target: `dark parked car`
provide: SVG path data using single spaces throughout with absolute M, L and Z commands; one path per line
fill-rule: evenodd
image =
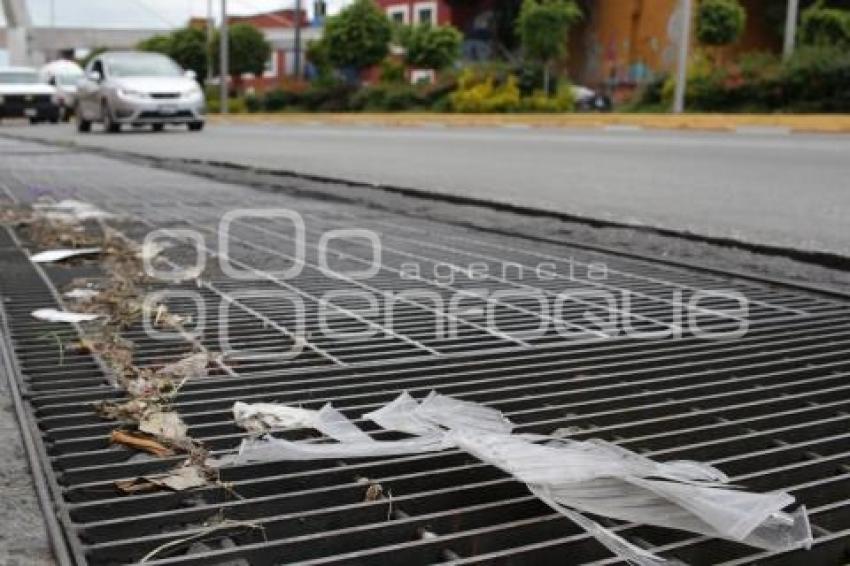
M 58 122 L 60 115 L 60 109 L 56 99 L 56 89 L 52 86 L 42 83 L 36 70 L 24 67 L 0 67 L 0 119 L 8 117 L 19 117 L 28 118 L 31 123 L 36 123 L 42 121 Z

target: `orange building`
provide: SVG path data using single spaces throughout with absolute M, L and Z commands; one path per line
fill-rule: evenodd
M 583 0 L 584 20 L 571 32 L 568 62 L 569 73 L 574 82 L 598 87 L 606 85 L 617 91 L 628 90 L 660 73 L 671 71 L 676 64 L 677 44 L 681 22 L 681 0 Z M 740 0 L 747 13 L 746 27 L 741 39 L 735 44 L 723 50 L 729 56 L 740 52 L 758 50 L 778 52 L 781 48 L 781 37 L 772 30 L 763 14 L 771 0 Z M 699 0 L 694 0 L 694 9 Z
M 671 71 L 676 63 L 678 38 L 681 27 L 681 0 L 577 0 L 584 15 L 583 21 L 571 31 L 567 69 L 573 82 L 624 94 L 660 73 Z M 391 20 L 401 23 L 421 23 L 426 13 L 428 23 L 455 26 L 465 34 L 464 55 L 465 59 L 477 59 L 473 53 L 491 53 L 484 45 L 493 34 L 483 34 L 472 24 L 476 22 L 493 22 L 492 13 L 494 2 L 487 0 L 376 0 Z M 735 44 L 723 50 L 728 57 L 740 52 L 758 50 L 780 52 L 782 39 L 771 27 L 765 14 L 774 0 L 740 0 L 747 13 L 747 22 L 742 38 Z M 695 13 L 699 0 L 693 0 Z

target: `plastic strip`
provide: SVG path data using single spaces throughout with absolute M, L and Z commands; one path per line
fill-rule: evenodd
M 790 514 L 782 511 L 794 503 L 794 498 L 785 492 L 753 493 L 727 486 L 728 477 L 715 467 L 693 461 L 675 461 L 660 463 L 603 440 L 551 440 L 535 435 L 511 435 L 513 425 L 498 410 L 431 392 L 421 403 L 405 392 L 390 403 L 363 416 L 387 430 L 412 434 L 413 438 L 391 441 L 375 441 L 329 405 L 299 424 L 319 429 L 337 443 L 295 442 L 270 437 L 244 441 L 236 461 L 297 460 L 389 456 L 437 451 L 455 446 L 515 477 L 548 505 L 575 522 L 621 558 L 640 566 L 656 566 L 672 562 L 651 554 L 581 514 L 586 513 L 643 524 L 677 529 L 740 542 L 766 550 L 781 551 L 810 546 L 813 538 L 803 505 Z M 305 411 L 278 405 L 288 411 Z

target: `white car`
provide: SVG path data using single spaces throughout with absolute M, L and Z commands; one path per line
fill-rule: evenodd
M 77 85 L 84 76 L 82 68 L 76 62 L 65 60 L 57 60 L 44 65 L 40 70 L 39 75 L 42 81 L 57 89 L 57 102 L 60 108 L 60 115 L 63 120 L 68 120 L 76 103 Z
M 186 124 L 191 131 L 198 131 L 203 128 L 205 116 L 205 97 L 192 71 L 185 71 L 171 59 L 162 54 L 145 52 L 106 52 L 97 56 L 86 66 L 85 78 L 78 84 L 76 114 L 78 132 L 89 132 L 93 122 L 103 122 L 106 132 L 119 132 L 123 124 L 134 126 L 151 125 L 155 131 L 161 131 L 166 124 Z
M 28 118 L 32 124 L 43 121 L 58 122 L 60 114 L 56 98 L 57 93 L 55 88 L 42 82 L 35 69 L 24 67 L 0 67 L 0 119 L 7 117 L 19 117 Z

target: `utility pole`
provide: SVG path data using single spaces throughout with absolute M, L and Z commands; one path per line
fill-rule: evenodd
M 792 56 L 795 48 L 797 24 L 798 13 L 799 9 L 799 0 L 788 0 L 787 5 L 786 22 L 784 35 L 783 54 L 783 59 L 787 60 Z
M 220 50 L 220 111 L 223 115 L 228 113 L 228 88 L 229 66 L 229 40 L 227 10 L 227 0 L 221 0 Z
M 677 74 L 673 106 L 673 113 L 680 113 L 684 112 L 685 106 L 685 98 L 687 82 L 687 71 L 689 51 L 691 21 L 692 17 L 692 0 L 681 0 L 681 11 L 682 11 L 677 68 Z
M 206 48 L 206 56 L 207 66 L 206 83 L 210 84 L 214 76 L 213 61 L 213 39 L 215 27 L 213 13 L 213 0 L 207 0 L 207 12 L 206 31 L 207 35 Z
M 301 29 L 302 23 L 301 18 L 302 0 L 295 0 L 294 36 L 294 74 L 296 78 L 301 78 Z

